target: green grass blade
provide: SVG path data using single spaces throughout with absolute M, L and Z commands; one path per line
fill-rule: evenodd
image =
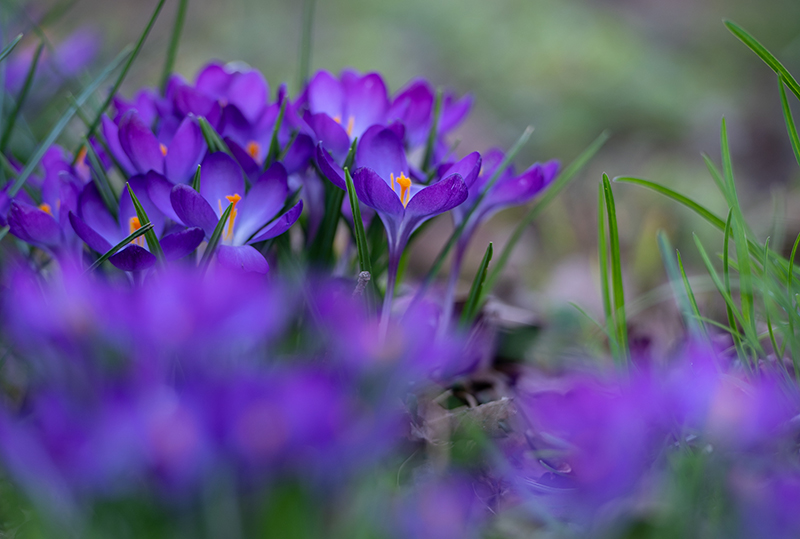
M 732 298 L 730 276 L 729 251 L 729 244 L 733 211 L 734 210 L 730 209 L 727 217 L 724 235 L 722 256 L 723 262 L 723 280 L 726 292 Z M 738 356 L 742 361 L 746 361 L 746 357 L 743 350 L 741 342 L 737 337 L 738 332 L 733 312 L 732 307 L 726 303 L 726 311 L 729 327 L 731 328 L 734 341 L 734 345 Z M 734 334 L 733 330 L 737 330 Z
M 631 177 L 616 177 L 613 182 L 635 184 L 650 189 L 671 199 L 691 209 L 720 230 L 724 230 L 725 222 L 712 212 L 703 206 L 665 186 L 643 179 Z
M 427 173 L 429 171 L 433 157 L 440 118 L 441 107 L 443 95 L 441 89 L 437 89 L 434 103 L 432 124 L 427 139 L 423 162 L 422 171 Z
M 673 255 L 674 251 L 668 238 L 665 231 L 659 230 L 657 234 L 657 240 L 659 249 L 666 272 L 676 301 L 690 335 L 694 338 L 702 337 L 702 331 L 694 315 L 700 313 L 693 313 L 687 290 L 685 284 L 682 280 L 680 271 Z
M 164 266 L 165 262 L 165 258 L 163 250 L 160 244 L 159 240 L 151 226 L 151 229 L 144 235 L 147 242 L 150 252 L 154 254 L 159 264 Z M 128 182 L 127 187 L 129 193 L 141 226 L 152 223 L 151 222 L 135 193 Z
M 225 226 L 230 216 L 233 206 L 232 202 L 229 204 L 221 216 L 211 236 L 201 259 L 199 266 L 203 273 L 207 269 L 217 248 Z
M 800 380 L 800 343 L 795 334 L 794 322 L 797 315 L 797 306 L 794 298 L 796 297 L 792 290 L 792 283 L 794 271 L 794 263 L 797 251 L 800 244 L 800 234 L 798 234 L 792 249 L 789 261 L 789 269 L 786 283 L 787 287 L 787 292 L 790 302 L 789 308 L 787 311 L 787 315 L 789 335 L 789 339 L 791 347 L 791 355 L 795 370 L 796 377 Z
M 84 138 L 84 144 L 91 166 L 91 175 L 93 180 L 104 203 L 115 220 L 118 216 L 119 200 L 100 160 L 91 144 Z
M 300 45 L 300 55 L 297 90 L 299 94 L 307 83 L 309 78 L 312 43 L 312 36 L 314 15 L 316 4 L 316 0 L 304 0 L 303 5 L 303 21 Z
M 619 348 L 619 361 L 625 365 L 629 360 L 627 329 L 627 321 L 625 311 L 625 304 L 621 265 L 620 247 L 614 197 L 608 176 L 603 174 L 603 187 L 606 209 L 606 214 L 608 219 L 609 247 L 614 314 L 615 330 L 617 336 Z
M 280 109 L 279 114 L 273 127 L 272 134 L 267 156 L 264 162 L 263 170 L 268 169 L 277 158 L 281 152 L 280 144 L 278 140 L 279 131 L 282 125 L 288 99 L 284 98 L 283 102 Z
M 20 33 L 5 47 L 3 49 L 0 53 L 0 62 L 2 62 L 13 50 L 23 37 L 23 34 Z
M 676 250 L 677 262 L 686 293 L 688 297 L 692 312 L 694 316 L 698 321 L 701 332 L 707 342 L 711 342 L 699 309 L 694 293 L 684 268 L 681 256 L 680 251 Z
M 10 140 L 17 118 L 20 113 L 31 87 L 42 52 L 44 48 L 44 43 L 40 42 L 34 54 L 28 71 L 14 107 L 9 116 L 5 121 L 6 125 L 0 138 L 0 152 L 4 152 Z
M 793 151 L 798 165 L 800 165 L 800 140 L 785 90 L 785 80 L 781 74 L 778 78 L 782 108 L 787 129 Z
M 731 21 L 726 20 L 724 23 L 729 30 L 768 65 L 775 73 L 782 76 L 790 90 L 800 99 L 800 85 L 783 65 L 758 41 L 741 27 Z
M 712 159 L 706 154 L 702 153 L 701 155 L 711 176 L 719 190 L 724 196 L 726 201 L 730 200 L 729 199 L 729 194 L 727 188 L 720 172 L 717 168 Z
M 209 150 L 210 153 L 223 152 L 233 157 L 232 153 L 230 149 L 216 130 L 207 120 L 205 117 L 200 116 L 197 117 L 198 123 Z
M 595 326 L 608 338 L 609 342 L 614 340 L 614 336 L 609 332 L 607 327 L 602 324 L 592 316 L 584 309 L 577 304 L 573 302 L 568 302 L 568 304 L 574 308 Z
M 130 49 L 126 48 L 108 65 L 94 81 L 87 86 L 64 113 L 48 135 L 39 145 L 26 166 L 9 189 L 8 193 L 10 197 L 14 197 L 33 172 L 46 152 L 60 135 L 77 111 L 78 107 L 82 106 L 97 89 L 100 85 L 122 62 L 130 53 Z
M 134 240 L 145 234 L 152 229 L 153 226 L 151 222 L 150 224 L 143 226 L 135 231 L 105 253 L 100 256 L 86 271 L 86 273 L 90 273 L 116 253 Z
M 608 276 L 608 253 L 607 236 L 605 220 L 605 201 L 604 186 L 600 182 L 598 192 L 598 253 L 601 293 L 605 319 L 605 331 L 609 336 L 609 347 L 613 356 L 618 358 L 618 345 L 616 333 L 610 328 L 615 327 L 614 320 L 614 316 L 611 304 L 611 295 Z
M 126 77 L 133 63 L 137 57 L 144 43 L 161 11 L 166 0 L 159 0 L 159 1 L 147 25 L 141 35 L 120 74 L 117 78 L 108 95 L 97 112 L 94 120 L 90 126 L 86 135 L 87 139 L 92 136 L 102 120 L 103 115 L 115 96 Z
M 766 322 L 770 339 L 773 350 L 780 364 L 783 365 L 783 359 L 781 350 L 776 341 L 771 320 L 770 309 L 771 299 L 770 301 L 769 282 L 770 277 L 769 270 L 769 246 L 770 240 L 768 237 L 765 243 L 765 255 L 763 263 L 764 271 L 762 297 L 764 304 Z
M 473 281 L 469 294 L 468 299 L 462 312 L 460 320 L 460 324 L 462 328 L 467 327 L 476 316 L 481 304 L 479 302 L 487 274 L 488 267 L 491 261 L 493 254 L 493 244 L 490 242 L 485 252 L 484 256 Z
M 7 235 L 10 229 L 11 228 L 7 225 L 1 228 L 0 229 L 0 241 Z
M 484 289 L 483 295 L 486 296 L 494 287 L 517 244 L 526 230 L 534 220 L 549 204 L 577 175 L 603 146 L 610 136 L 608 132 L 603 132 L 597 139 L 560 173 L 557 177 L 528 211 L 515 228 L 509 240 L 503 248 L 499 257 L 488 277 Z
M 363 225 L 358 198 L 349 169 L 344 168 L 348 196 L 353 216 L 354 228 L 360 271 L 367 271 L 372 275 L 371 261 L 369 251 L 366 235 Z
M 175 61 L 186 16 L 188 0 L 179 0 L 176 16 L 167 51 L 164 67 L 160 79 L 159 87 L 162 95 L 164 95 L 170 75 L 174 68 Z
M 202 165 L 198 164 L 197 169 L 194 175 L 191 185 L 192 189 L 199 193 L 201 185 L 201 166 Z

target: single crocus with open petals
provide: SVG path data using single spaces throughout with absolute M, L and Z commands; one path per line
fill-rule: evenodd
M 384 224 L 387 234 L 389 249 L 389 263 L 388 280 L 384 317 L 387 317 L 400 257 L 412 233 L 425 221 L 457 206 L 467 200 L 468 192 L 462 176 L 456 173 L 450 175 L 435 184 L 427 186 L 412 181 L 401 138 L 396 129 L 374 126 L 365 132 L 357 150 L 357 160 L 361 166 L 353 173 L 353 181 L 359 200 L 376 210 Z
M 218 263 L 226 267 L 265 274 L 269 268 L 267 261 L 251 244 L 276 237 L 286 232 L 297 219 L 302 211 L 302 201 L 275 219 L 283 208 L 289 196 L 286 170 L 281 163 L 276 163 L 263 173 L 246 193 L 243 172 L 238 164 L 226 153 L 219 152 L 206 156 L 201 166 L 200 192 L 180 183 L 172 188 L 170 199 L 173 210 L 169 215 L 176 221 L 204 229 L 206 237 L 210 238 L 222 215 L 230 203 L 232 208 L 217 250 Z

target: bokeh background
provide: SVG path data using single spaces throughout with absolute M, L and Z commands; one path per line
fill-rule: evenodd
M 700 157 L 703 151 L 719 162 L 719 124 L 724 114 L 728 121 L 740 198 L 757 235 L 788 251 L 800 227 L 800 206 L 795 187 L 799 173 L 785 132 L 775 75 L 722 26 L 723 18 L 735 21 L 760 39 L 792 71 L 800 71 L 800 3 L 795 0 L 368 0 L 317 0 L 310 67 L 337 72 L 344 67 L 381 72 L 394 92 L 416 76 L 476 97 L 472 115 L 457 134 L 462 152 L 510 146 L 529 123 L 537 130 L 517 160 L 518 167 L 555 157 L 567 164 L 604 130 L 612 132 L 612 139 L 576 182 L 540 217 L 520 245 L 497 295 L 543 324 L 564 330 L 549 333 L 560 345 L 542 341 L 534 353 L 545 356 L 573 341 L 575 331 L 598 333 L 568 302 L 574 301 L 599 318 L 601 312 L 597 273 L 596 236 L 597 186 L 602 173 L 647 177 L 694 197 L 722 215 L 725 207 Z M 721 250 L 722 236 L 688 210 L 635 186 L 615 185 L 628 297 L 633 315 L 634 335 L 664 349 L 679 330 L 655 238 L 658 229 L 665 229 L 695 277 L 699 291 L 706 285 L 690 233 L 697 232 L 711 250 Z M 296 0 L 191 0 L 176 68 L 189 79 L 207 59 L 240 60 L 262 70 L 274 91 L 282 80 L 296 93 L 303 2 Z M 103 35 L 101 61 L 109 59 L 139 35 L 157 1 L 153 0 L 78 0 L 48 31 L 56 42 L 81 26 L 95 27 Z M 129 95 L 141 85 L 156 85 L 178 1 L 169 0 L 122 90 Z M 501 247 L 522 211 L 510 211 L 499 216 L 477 237 L 461 283 L 466 287 L 489 240 Z M 411 271 L 425 272 L 451 226 L 440 219 L 416 246 Z M 699 296 L 712 311 L 716 295 Z M 39 2 L 41 10 L 56 3 Z

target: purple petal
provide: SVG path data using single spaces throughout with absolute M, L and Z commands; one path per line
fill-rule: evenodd
M 124 238 L 126 234 L 122 234 L 120 227 L 109 212 L 102 200 L 98 191 L 94 183 L 88 183 L 84 188 L 79 198 L 78 205 L 78 214 L 85 223 L 99 234 L 107 241 L 113 244 Z
M 472 96 L 468 95 L 464 96 L 459 100 L 455 100 L 454 96 L 452 94 L 446 95 L 442 106 L 442 112 L 438 128 L 440 134 L 446 133 L 453 129 L 462 122 L 471 109 L 473 101 Z
M 442 175 L 443 178 L 455 174 L 462 176 L 465 184 L 469 189 L 473 185 L 479 174 L 482 162 L 480 154 L 477 152 L 473 152 L 448 168 Z
M 331 152 L 337 161 L 343 161 L 350 147 L 350 138 L 343 127 L 329 116 L 323 113 L 307 115 L 306 120 L 309 126 L 313 129 L 316 136 L 316 141 L 321 142 L 325 149 Z
M 166 161 L 166 177 L 174 183 L 185 183 L 191 179 L 206 150 L 206 145 L 200 128 L 192 117 L 187 117 L 182 121 L 169 145 Z
M 261 169 L 260 165 L 235 141 L 228 137 L 224 137 L 224 141 L 228 146 L 236 160 L 244 171 L 247 177 L 251 179 L 251 180 L 257 177 Z
M 176 213 L 172 205 L 171 194 L 174 184 L 169 181 L 162 175 L 152 171 L 145 175 L 147 193 L 154 206 L 166 217 L 178 223 L 183 224 L 181 220 Z
M 364 133 L 363 137 L 359 140 L 356 158 L 359 166 L 370 168 L 388 183 L 392 173 L 396 178 L 402 174 L 409 175 L 409 170 L 402 142 L 393 129 L 377 126 L 373 126 Z
M 122 118 L 119 125 L 119 141 L 123 150 L 129 158 L 136 171 L 143 173 L 153 170 L 163 174 L 164 168 L 164 156 L 158 141 L 149 128 L 141 119 L 135 110 L 129 110 Z
M 294 142 L 287 152 L 285 157 L 283 163 L 290 175 L 296 172 L 304 171 L 308 166 L 310 160 L 314 154 L 315 146 L 312 138 L 308 135 L 300 133 L 296 138 Z
M 73 229 L 80 239 L 84 241 L 92 250 L 102 254 L 107 252 L 112 248 L 112 244 L 104 238 L 88 225 L 79 217 L 72 212 L 69 212 L 69 219 Z
M 194 227 L 182 231 L 164 236 L 160 241 L 160 244 L 164 253 L 166 260 L 171 261 L 177 260 L 186 256 L 195 251 L 205 237 L 205 233 L 202 228 Z
M 151 267 L 155 264 L 156 260 L 155 256 L 141 246 L 134 244 L 130 244 L 109 258 L 109 261 L 116 267 L 124 271 L 139 271 L 147 269 Z
M 428 134 L 435 97 L 433 90 L 427 82 L 419 80 L 413 82 L 398 94 L 392 103 L 387 117 L 388 121 L 398 120 L 406 126 L 406 135 L 412 147 L 425 143 Z
M 251 123 L 255 123 L 265 107 L 267 102 L 269 90 L 267 83 L 262 74 L 256 70 L 249 71 L 235 74 L 228 89 L 228 95 L 229 103 L 237 107 Z
M 242 170 L 232 157 L 222 152 L 217 152 L 206 156 L 201 165 L 201 174 L 200 193 L 208 202 L 215 211 L 218 218 L 228 204 L 226 197 L 237 194 L 243 198 L 245 194 L 245 184 Z
M 346 182 L 344 178 L 344 170 L 336 164 L 327 152 L 323 149 L 321 144 L 316 147 L 316 157 L 319 168 L 323 175 L 336 186 L 343 190 L 346 190 Z
M 190 114 L 206 117 L 214 126 L 218 122 L 221 115 L 221 108 L 217 100 L 209 97 L 205 94 L 184 83 L 176 84 L 173 96 L 174 103 L 177 110 L 181 116 L 187 116 Z
M 123 150 L 119 140 L 118 126 L 110 119 L 105 114 L 102 118 L 102 124 L 103 134 L 106 140 L 110 150 L 113 155 L 126 174 L 129 176 L 135 173 L 135 169 L 127 155 Z
M 308 93 L 309 109 L 313 114 L 324 113 L 333 118 L 339 117 L 342 120 L 344 96 L 344 91 L 340 82 L 327 71 L 319 71 L 310 82 L 307 88 Z
M 193 189 L 186 185 L 180 184 L 174 186 L 170 196 L 171 202 L 176 214 L 183 223 L 191 227 L 201 227 L 209 237 L 212 234 L 219 221 L 219 218 L 206 200 L 198 193 Z
M 287 172 L 282 164 L 276 162 L 255 182 L 245 198 L 238 204 L 238 217 L 235 226 L 234 243 L 242 244 L 254 233 L 271 220 L 283 208 L 289 193 Z
M 422 189 L 411 198 L 405 209 L 406 217 L 420 223 L 425 219 L 445 212 L 463 203 L 467 199 L 468 190 L 461 176 L 457 174 L 452 174 L 441 181 Z
M 124 231 L 131 218 L 138 217 L 130 196 L 129 188 L 133 190 L 137 197 L 148 218 L 154 224 L 154 231 L 158 236 L 163 232 L 165 219 L 163 214 L 151 200 L 148 193 L 149 175 L 152 179 L 156 173 L 150 173 L 147 175 L 138 175 L 130 178 L 126 187 L 122 192 L 120 196 L 119 209 L 119 221 Z
M 300 201 L 297 204 L 284 214 L 269 225 L 258 235 L 248 243 L 254 243 L 270 239 L 278 236 L 286 232 L 297 220 L 302 212 L 304 202 Z
M 543 166 L 544 181 L 545 185 L 549 185 L 557 176 L 560 170 L 560 162 L 556 158 L 545 163 Z
M 218 264 L 228 269 L 265 274 L 269 271 L 269 265 L 263 255 L 250 245 L 238 246 L 219 245 L 216 252 Z
M 12 234 L 29 243 L 51 246 L 58 246 L 62 240 L 61 229 L 53 216 L 36 207 L 23 203 L 12 201 L 8 216 L 8 225 Z
M 380 213 L 384 213 L 390 215 L 395 215 L 399 217 L 403 215 L 404 209 L 396 192 L 392 191 L 388 184 L 374 171 L 365 167 L 356 170 L 353 174 L 353 181 L 356 192 L 360 201 L 376 210 Z
M 347 125 L 351 116 L 354 121 L 350 137 L 359 137 L 371 126 L 384 123 L 389 105 L 386 86 L 381 76 L 375 73 L 371 73 L 357 79 L 352 84 L 347 84 L 345 89 L 346 95 L 346 109 L 341 119 L 343 125 Z
M 218 62 L 212 62 L 200 71 L 196 78 L 195 87 L 202 92 L 216 96 L 223 94 L 230 83 L 231 74 L 226 71 L 224 65 Z

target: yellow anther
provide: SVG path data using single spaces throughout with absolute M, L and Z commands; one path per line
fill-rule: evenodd
M 168 152 L 168 148 L 162 143 L 159 144 L 160 150 L 163 156 L 166 156 Z
M 352 136 L 352 133 L 354 125 L 354 120 L 355 120 L 353 116 L 349 116 L 348 121 L 346 129 L 348 136 Z M 333 118 L 335 122 L 341 125 L 342 121 L 342 117 L 337 115 Z
M 397 178 L 397 182 L 400 186 L 401 191 L 400 196 L 401 201 L 405 208 L 410 200 L 410 194 L 411 180 L 407 177 L 401 171 L 401 175 Z
M 261 154 L 261 146 L 258 142 L 254 141 L 249 141 L 246 146 L 246 151 L 248 155 L 256 161 L 258 161 Z
M 85 146 L 81 146 L 81 147 L 77 155 L 76 164 L 76 165 L 80 166 L 84 166 L 85 164 L 85 159 L 87 155 L 87 149 Z
M 133 234 L 133 233 L 141 228 L 141 224 L 138 216 L 134 216 L 129 219 L 129 234 Z M 140 247 L 144 247 L 144 237 L 142 236 L 137 237 L 132 243 L 139 245 Z
M 38 206 L 39 209 L 52 216 L 52 210 L 50 205 L 46 203 L 43 203 Z
M 233 239 L 233 232 L 235 219 L 238 213 L 238 211 L 236 207 L 238 203 L 242 198 L 238 193 L 233 195 L 224 197 L 231 203 L 232 206 L 227 229 L 225 236 L 225 240 L 230 241 Z

